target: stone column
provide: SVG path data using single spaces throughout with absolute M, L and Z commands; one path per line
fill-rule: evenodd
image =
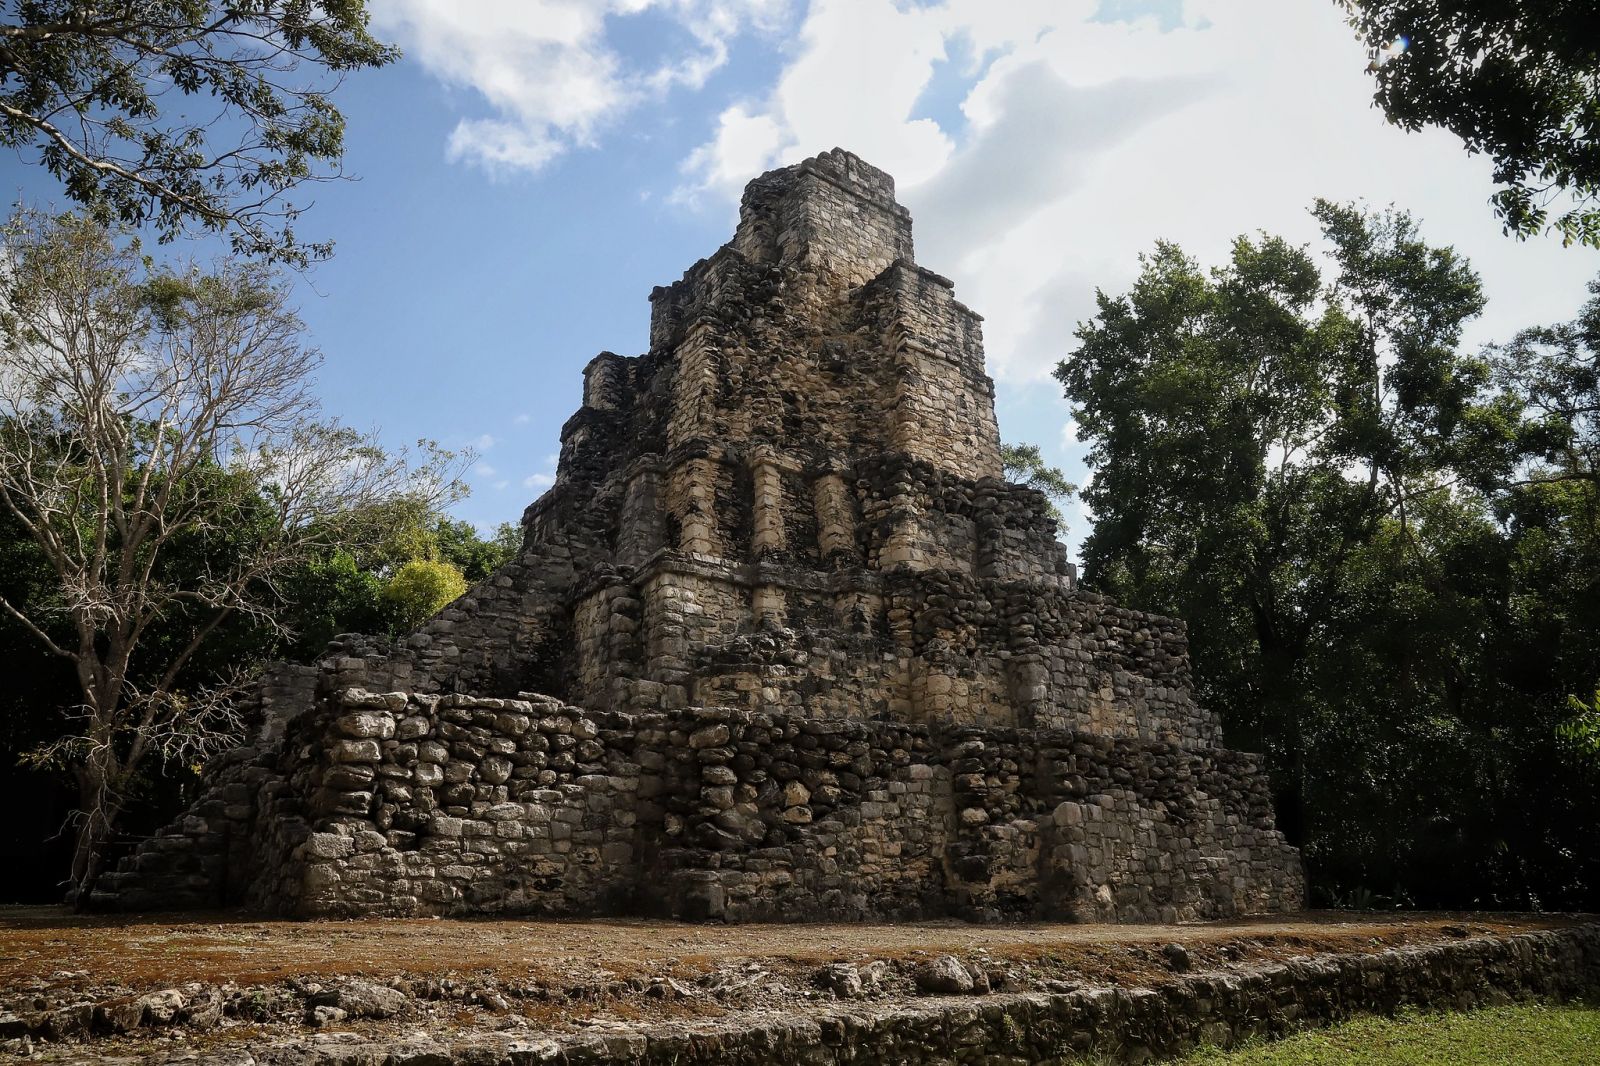
M 626 365 L 621 357 L 605 351 L 585 366 L 584 374 L 583 405 L 587 408 L 598 410 L 615 410 L 618 406 L 618 401 L 621 396 L 626 376 Z
M 788 546 L 782 506 L 783 495 L 782 474 L 777 458 L 770 450 L 763 448 L 757 451 L 753 460 L 753 530 L 752 547 L 754 556 L 759 559 L 767 555 L 780 553 Z
M 752 612 L 758 624 L 783 625 L 786 619 L 786 597 L 783 589 L 776 585 L 757 585 L 752 592 Z
M 715 500 L 716 462 L 710 459 L 696 458 L 681 464 L 672 471 L 670 508 L 679 520 L 679 537 L 677 547 L 685 552 L 720 557 L 722 553 L 716 525 Z
M 619 564 L 636 566 L 666 545 L 667 536 L 661 502 L 661 472 L 654 467 L 639 470 L 628 482 L 621 510 L 616 546 L 616 557 Z
M 753 481 L 752 554 L 758 560 L 780 554 L 788 547 L 787 531 L 783 511 L 783 475 L 786 465 L 778 454 L 769 446 L 761 446 L 752 451 L 751 463 Z M 752 614 L 759 625 L 783 625 L 786 618 L 786 597 L 782 588 L 770 583 L 756 586 L 752 593 Z
M 829 473 L 817 479 L 812 488 L 817 519 L 820 557 L 825 562 L 836 558 L 859 564 L 860 554 L 856 536 L 857 519 L 855 497 L 841 474 Z
M 704 441 L 713 439 L 715 398 L 718 367 L 715 339 L 709 327 L 702 322 L 691 327 L 676 349 L 677 367 L 672 379 L 672 402 L 668 423 L 668 450 L 697 440 Z
M 878 552 L 878 568 L 884 570 L 900 567 L 923 570 L 928 568 L 926 545 L 927 539 L 921 519 L 920 510 L 909 504 L 897 504 L 890 510 L 890 529 Z
M 1049 700 L 1049 671 L 1041 651 L 1037 646 L 1014 649 L 1005 669 L 1008 693 L 1017 718 L 1017 724 L 1025 728 L 1044 729 L 1060 729 L 1066 726 L 1065 717 L 1058 711 L 1052 711 Z
M 643 629 L 646 635 L 646 670 L 650 681 L 663 687 L 660 696 L 662 706 L 671 708 L 685 705 L 693 676 L 690 668 L 691 644 L 691 614 L 695 606 L 692 586 L 676 574 L 662 573 L 651 578 L 643 589 Z

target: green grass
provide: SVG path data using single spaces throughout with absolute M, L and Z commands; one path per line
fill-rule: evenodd
M 1201 1050 L 1179 1061 L 1180 1066 L 1600 1066 L 1600 1006 L 1520 1004 L 1459 1013 L 1405 1014 L 1395 1018 L 1366 1017 L 1333 1027 L 1229 1051 Z

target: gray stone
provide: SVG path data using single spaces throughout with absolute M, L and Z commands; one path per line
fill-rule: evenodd
M 347 980 L 328 993 L 329 1004 L 354 1017 L 388 1018 L 405 1013 L 410 1005 L 407 996 L 399 990 L 369 981 Z
M 313 833 L 307 839 L 304 845 L 305 853 L 308 857 L 319 859 L 338 859 L 350 855 L 354 850 L 354 842 L 351 838 L 333 833 Z
M 858 968 L 851 963 L 834 963 L 826 966 L 819 972 L 819 982 L 841 999 L 857 998 L 864 993 L 865 984 Z
M 165 989 L 142 996 L 136 1002 L 142 1015 L 144 1024 L 159 1026 L 171 1023 L 185 1003 L 183 994 L 178 989 Z
M 331 745 L 329 749 L 329 756 L 332 761 L 340 763 L 377 762 L 382 755 L 377 740 L 368 740 L 340 740 Z
M 695 731 L 689 738 L 690 747 L 697 750 L 716 747 L 726 743 L 730 737 L 730 729 L 724 724 L 715 724 Z
M 346 1011 L 337 1007 L 326 1005 L 319 1005 L 311 1008 L 307 1016 L 307 1023 L 315 1027 L 322 1027 L 343 1022 L 349 1017 Z
M 947 955 L 925 961 L 917 966 L 914 972 L 914 978 L 918 988 L 925 993 L 936 994 L 962 994 L 971 993 L 975 987 L 974 979 L 962 961 Z
M 368 738 L 387 739 L 395 734 L 395 722 L 392 716 L 386 714 L 358 713 L 340 717 L 335 724 L 335 728 L 346 737 L 362 739 Z

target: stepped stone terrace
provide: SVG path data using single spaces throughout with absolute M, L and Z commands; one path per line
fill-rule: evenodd
M 956 299 L 950 282 L 914 262 L 911 220 L 887 174 L 838 149 L 751 181 L 733 240 L 652 294 L 649 351 L 633 357 L 602 353 L 584 369 L 583 407 L 563 425 L 557 482 L 525 512 L 519 555 L 414 633 L 396 640 L 341 636 L 317 666 L 273 666 L 255 694 L 253 741 L 211 764 L 193 808 L 100 879 L 91 902 L 106 909 L 238 906 L 294 916 L 647 914 L 726 920 L 929 918 L 1177 921 L 1299 909 L 1305 889 L 1299 856 L 1275 828 L 1267 782 L 1255 757 L 1224 749 L 1215 711 L 1194 703 L 1184 623 L 1132 611 L 1078 588 L 1043 495 L 1005 481 L 979 317 Z

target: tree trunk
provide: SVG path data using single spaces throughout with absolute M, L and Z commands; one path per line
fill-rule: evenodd
M 1307 813 L 1305 803 L 1307 767 L 1302 716 L 1305 712 L 1298 683 L 1298 671 L 1304 654 L 1302 647 L 1279 641 L 1277 631 L 1269 627 L 1257 627 L 1261 656 L 1261 682 L 1263 714 L 1268 730 L 1276 735 L 1281 760 L 1275 782 L 1277 825 L 1290 843 L 1299 846 L 1307 837 Z
M 79 913 L 86 909 L 101 869 L 105 844 L 110 838 L 113 824 L 120 810 L 120 800 L 113 792 L 107 766 L 99 752 L 93 754 L 78 771 L 80 820 L 74 847 L 67 901 Z

